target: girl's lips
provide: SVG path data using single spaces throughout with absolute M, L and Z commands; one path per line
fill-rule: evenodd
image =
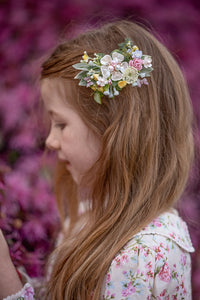
M 65 159 L 65 158 L 60 155 L 58 155 L 58 159 L 63 162 L 67 164 L 69 164 L 69 161 Z
M 58 155 L 58 158 L 59 160 L 64 162 L 65 161 L 67 160 L 65 159 L 60 155 Z
M 68 161 L 66 161 L 66 167 L 67 169 L 70 165 L 70 162 Z
M 65 159 L 64 159 L 60 157 L 59 156 L 59 160 L 63 162 L 66 166 L 67 169 L 70 165 L 70 162 Z
M 63 163 L 64 163 L 66 167 L 67 169 L 70 165 L 70 162 L 60 155 L 58 155 L 58 159 Z

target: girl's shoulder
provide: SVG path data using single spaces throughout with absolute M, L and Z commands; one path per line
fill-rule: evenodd
M 195 251 L 193 247 L 188 229 L 187 225 L 178 214 L 177 210 L 171 208 L 171 210 L 162 214 L 155 219 L 139 232 L 131 239 L 127 245 L 127 248 L 131 244 L 136 242 L 141 243 L 141 241 L 145 242 L 149 241 L 148 246 L 154 245 L 155 243 L 159 243 L 160 240 L 165 241 L 165 244 L 174 243 L 183 249 L 188 252 L 193 252 Z M 152 237 L 153 234 L 153 239 Z
M 192 244 L 189 233 L 187 225 L 178 214 L 178 213 L 174 208 L 171 211 L 163 213 L 155 219 L 139 232 L 131 238 L 127 244 L 121 249 L 112 262 L 113 266 L 119 263 L 124 260 L 124 263 L 129 258 L 133 261 L 140 256 L 149 257 L 157 261 L 159 257 L 159 253 L 163 252 L 168 259 L 176 252 L 176 256 L 178 253 L 178 251 L 187 253 L 195 251 Z
M 191 299 L 191 284 L 190 280 L 191 272 L 191 262 L 189 253 L 194 251 L 190 238 L 186 223 L 179 217 L 177 211 L 173 210 L 172 211 L 164 213 L 154 220 L 147 226 L 131 238 L 128 242 L 113 259 L 105 279 L 105 283 L 102 292 L 102 299 L 135 299 L 140 296 L 143 299 L 163 299 L 162 296 L 175 297 L 171 299 Z

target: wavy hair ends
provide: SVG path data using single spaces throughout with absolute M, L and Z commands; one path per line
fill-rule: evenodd
M 172 207 L 183 191 L 186 183 L 193 155 L 192 112 L 189 94 L 181 71 L 174 59 L 165 47 L 150 33 L 139 25 L 129 21 L 117 21 L 87 32 L 74 39 L 61 44 L 44 63 L 42 67 L 41 79 L 46 78 L 60 77 L 63 81 L 71 79 L 74 96 L 70 101 L 85 122 L 102 140 L 102 151 L 98 161 L 86 176 L 92 180 L 91 208 L 88 212 L 89 223 L 79 232 L 72 230 L 64 242 L 56 251 L 54 267 L 48 286 L 47 296 L 51 299 L 84 300 L 100 298 L 102 284 L 106 273 L 113 258 L 120 249 L 126 244 L 128 240 L 155 217 Z M 115 99 L 104 98 L 101 106 L 94 101 L 91 89 L 79 86 L 74 77 L 77 72 L 73 69 L 72 65 L 79 62 L 85 50 L 92 56 L 95 52 L 108 54 L 118 46 L 127 37 L 131 38 L 136 45 L 146 54 L 152 56 L 154 70 L 148 79 L 149 85 L 142 88 L 126 86 Z M 67 195 L 69 211 L 73 220 L 73 224 L 77 224 L 77 199 L 74 187 L 75 183 L 70 182 L 70 186 L 66 186 L 68 173 L 61 177 L 60 171 L 56 175 L 57 181 L 56 190 L 60 200 L 60 192 L 62 188 L 62 195 Z

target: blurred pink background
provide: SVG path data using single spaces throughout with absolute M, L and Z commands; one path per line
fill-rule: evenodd
M 45 159 L 45 168 L 43 152 L 44 148 L 45 129 L 42 123 L 43 116 L 40 111 L 38 77 L 41 62 L 48 51 L 58 43 L 61 38 L 72 35 L 85 29 L 88 23 L 94 26 L 102 21 L 108 21 L 113 18 L 128 18 L 142 23 L 151 28 L 159 40 L 165 44 L 172 53 L 180 65 L 188 82 L 196 119 L 197 137 L 199 136 L 200 124 L 200 86 L 199 82 L 200 74 L 200 5 L 199 1 L 177 0 L 160 1 L 156 0 L 114 0 L 95 0 L 72 0 L 42 1 L 32 0 L 28 1 L 22 0 L 1 0 L 0 5 L 0 67 L 1 71 L 0 94 L 0 226 L 3 230 L 10 246 L 12 256 L 16 266 L 24 265 L 30 276 L 39 278 L 44 272 L 44 259 L 51 250 L 57 233 L 59 229 L 57 212 L 51 185 L 51 173 L 53 160 L 48 154 Z M 193 266 L 192 273 L 193 299 L 200 299 L 200 176 L 200 158 L 196 157 L 195 163 L 188 186 L 181 203 L 179 211 L 188 224 L 193 244 L 196 250 L 192 256 Z M 39 123 L 35 112 L 40 114 Z

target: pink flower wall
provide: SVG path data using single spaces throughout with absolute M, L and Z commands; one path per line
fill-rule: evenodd
M 146 1 L 134 0 L 115 1 L 107 0 L 86 1 L 76 0 L 38 1 L 34 0 L 24 1 L 7 0 L 0 3 L 0 67 L 1 71 L 0 92 L 0 191 L 0 226 L 6 235 L 14 262 L 18 266 L 23 264 L 30 275 L 34 277 L 43 276 L 44 258 L 51 251 L 58 228 L 58 217 L 51 185 L 52 159 L 47 156 L 45 160 L 43 154 L 44 146 L 45 129 L 42 123 L 43 116 L 41 113 L 39 125 L 36 111 L 40 113 L 38 76 L 40 63 L 46 52 L 52 48 L 58 41 L 61 35 L 65 36 L 83 30 L 88 22 L 93 26 L 101 20 L 109 20 L 114 17 L 127 18 L 138 21 L 152 28 L 157 37 L 168 47 L 180 64 L 188 81 L 198 129 L 200 125 L 200 107 L 199 103 L 200 89 L 199 81 L 200 73 L 199 53 L 200 41 L 200 6 L 197 1 L 182 0 L 166 1 L 150 0 Z M 188 187 L 180 207 L 180 212 L 188 223 L 193 243 L 196 250 L 192 257 L 193 261 L 193 279 L 192 279 L 194 299 L 198 299 L 200 295 L 200 236 L 199 228 L 200 222 L 200 183 L 199 179 L 200 159 L 196 157 L 195 166 Z M 47 166 L 44 166 L 44 159 Z

